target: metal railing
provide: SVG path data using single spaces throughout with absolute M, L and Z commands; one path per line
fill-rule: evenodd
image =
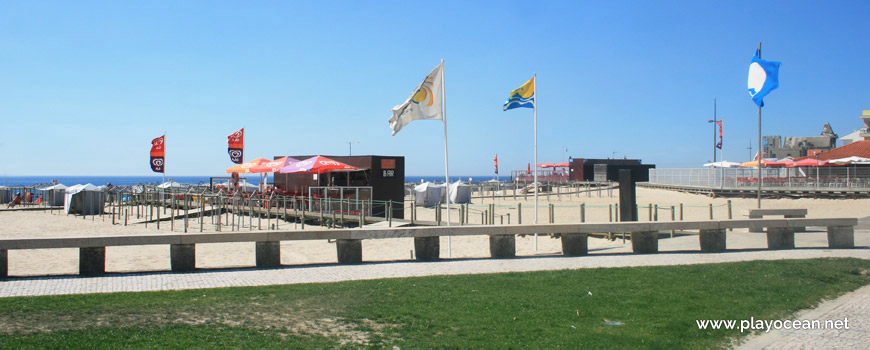
M 870 166 L 846 166 L 775 168 L 762 168 L 762 186 L 767 187 L 818 188 L 837 188 L 841 187 L 858 188 L 870 188 Z M 693 186 L 719 188 L 750 187 L 757 187 L 758 173 L 758 168 L 691 168 L 687 169 L 649 169 L 649 184 Z

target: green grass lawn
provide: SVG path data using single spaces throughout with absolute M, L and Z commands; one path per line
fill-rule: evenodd
M 727 347 L 742 334 L 736 330 L 698 330 L 695 319 L 779 319 L 870 283 L 870 261 L 855 259 L 816 259 L 812 260 L 764 261 L 705 265 L 629 268 L 613 268 L 392 279 L 316 284 L 157 292 L 6 298 L 0 300 L 0 348 L 235 347 L 255 348 L 270 347 L 322 348 L 365 344 L 379 347 L 546 348 L 624 348 L 628 347 L 677 348 Z

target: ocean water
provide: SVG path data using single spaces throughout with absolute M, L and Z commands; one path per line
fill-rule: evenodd
M 0 181 L 0 185 L 7 186 L 30 186 L 42 184 L 51 184 L 55 179 L 59 183 L 69 186 L 73 185 L 90 183 L 97 186 L 111 184 L 117 186 L 144 184 L 158 184 L 163 182 L 163 176 L 4 176 Z M 165 179 L 185 184 L 209 184 L 211 176 L 172 176 Z M 405 183 L 418 183 L 422 180 L 428 182 L 444 182 L 445 178 L 442 174 L 441 176 L 405 176 Z M 488 181 L 497 178 L 493 176 L 450 176 L 450 181 L 454 182 L 458 180 L 476 182 Z M 246 179 L 249 184 L 259 184 L 260 176 L 255 175 L 241 176 Z M 510 180 L 509 175 L 498 178 L 503 181 Z M 269 176 L 267 182 L 274 180 Z

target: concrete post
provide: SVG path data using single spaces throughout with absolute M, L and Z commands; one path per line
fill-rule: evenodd
M 80 275 L 97 275 L 105 273 L 105 247 L 80 247 L 79 262 L 79 271 Z
M 6 250 L 0 250 L 0 279 L 4 279 L 8 278 L 8 251 Z
M 278 267 L 281 265 L 280 258 L 280 242 L 276 241 L 265 241 L 261 242 L 256 242 L 256 266 L 259 268 L 267 268 Z
M 436 261 L 440 259 L 440 237 L 436 236 L 431 237 L 414 237 L 415 256 L 417 261 Z
M 726 249 L 726 234 L 725 229 L 700 229 L 700 247 L 702 252 L 724 252 Z
M 362 263 L 362 254 L 361 239 L 336 239 L 337 256 L 339 264 L 358 264 Z
M 830 248 L 854 248 L 854 226 L 827 226 L 828 243 Z M 0 274 L 2 274 L 1 270 Z
M 562 251 L 564 256 L 583 256 L 588 254 L 588 234 L 584 233 L 563 233 L 561 236 Z
M 768 249 L 795 249 L 794 238 L 794 228 L 782 227 L 767 227 L 767 235 Z
M 171 270 L 175 272 L 192 271 L 195 269 L 195 244 L 171 244 L 170 248 Z
M 489 235 L 491 258 L 514 258 L 516 255 L 516 239 L 515 235 Z
M 631 237 L 632 249 L 634 253 L 644 254 L 649 253 L 658 253 L 658 232 L 648 232 L 632 232 Z

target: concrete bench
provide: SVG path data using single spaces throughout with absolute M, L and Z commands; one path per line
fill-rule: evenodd
M 557 234 L 561 236 L 563 256 L 580 256 L 588 254 L 587 241 L 589 233 L 626 232 L 631 234 L 633 253 L 657 253 L 659 231 L 682 230 L 698 230 L 700 249 L 704 252 L 721 252 L 726 250 L 726 230 L 732 228 L 767 229 L 768 249 L 783 249 L 794 248 L 794 233 L 796 227 L 815 226 L 827 227 L 829 248 L 853 248 L 856 218 L 803 219 L 771 219 L 661 222 L 630 222 L 563 224 L 380 228 L 298 231 L 271 231 L 208 233 L 123 235 L 75 237 L 15 238 L 0 239 L 0 279 L 8 276 L 8 250 L 23 249 L 79 248 L 79 272 L 83 275 L 102 274 L 105 270 L 105 247 L 112 246 L 169 245 L 171 271 L 190 271 L 195 269 L 195 245 L 207 243 L 255 242 L 256 266 L 261 268 L 280 267 L 280 242 L 299 240 L 332 240 L 336 242 L 338 264 L 355 264 L 363 262 L 362 239 L 413 238 L 417 261 L 435 261 L 440 259 L 440 237 L 449 236 L 482 235 L 489 236 L 490 252 L 492 258 L 513 258 L 516 254 L 516 235 Z
M 747 216 L 751 219 L 762 219 L 766 216 L 782 216 L 785 218 L 806 218 L 808 210 L 806 209 L 749 209 Z M 803 227 L 798 227 L 794 229 L 798 232 L 805 232 L 807 228 Z M 756 230 L 750 229 L 750 232 L 762 232 L 764 231 Z

